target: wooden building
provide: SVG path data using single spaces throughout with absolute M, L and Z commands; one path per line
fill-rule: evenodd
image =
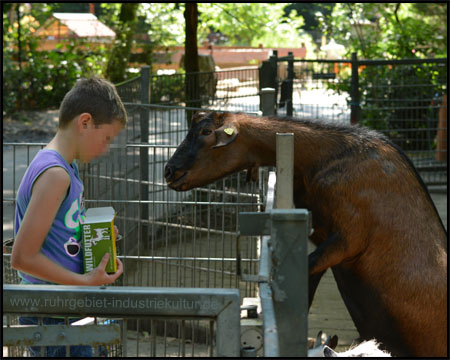
M 72 39 L 82 39 L 91 44 L 112 44 L 116 35 L 114 31 L 98 20 L 94 14 L 88 13 L 55 13 L 33 34 L 41 38 L 39 50 L 51 50 L 55 49 L 56 45 Z

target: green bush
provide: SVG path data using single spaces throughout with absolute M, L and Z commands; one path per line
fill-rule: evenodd
M 63 52 L 60 47 L 52 51 L 36 51 L 37 45 L 37 39 L 27 38 L 23 47 L 28 51 L 22 51 L 22 57 L 21 66 L 19 66 L 17 51 L 14 46 L 4 47 L 3 66 L 3 115 L 10 115 L 19 110 L 35 110 L 58 107 L 64 96 L 79 78 L 94 75 L 100 75 L 104 64 L 106 60 L 105 49 L 99 48 L 95 50 L 89 49 L 89 45 L 74 41 L 69 43 Z

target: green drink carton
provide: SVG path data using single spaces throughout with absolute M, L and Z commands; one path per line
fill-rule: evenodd
M 100 207 L 98 208 L 91 208 L 86 211 L 86 219 L 82 225 L 83 241 L 84 269 L 85 273 L 89 272 L 98 266 L 106 252 L 110 252 L 110 258 L 106 267 L 106 273 L 113 273 L 117 271 L 116 254 L 116 241 L 114 227 L 115 210 L 111 207 Z

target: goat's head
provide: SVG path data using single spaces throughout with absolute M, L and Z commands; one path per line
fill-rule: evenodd
M 184 191 L 189 190 L 195 187 L 206 185 L 227 175 L 243 169 L 245 165 L 244 157 L 241 151 L 244 149 L 238 140 L 239 130 L 239 125 L 233 114 L 229 113 L 205 112 L 198 112 L 193 116 L 190 129 L 186 137 L 169 160 L 165 167 L 165 178 L 170 188 L 179 191 Z

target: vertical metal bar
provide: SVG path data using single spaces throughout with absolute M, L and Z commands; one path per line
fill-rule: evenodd
M 279 357 L 279 345 L 277 323 L 275 316 L 274 304 L 273 302 L 271 289 L 268 283 L 264 282 L 259 284 L 259 294 L 262 308 L 264 316 L 263 315 L 264 329 L 264 357 Z
M 152 319 L 151 322 L 151 357 L 156 357 L 156 335 L 157 337 L 156 330 L 156 325 L 155 322 L 157 321 Z
M 65 353 L 66 357 L 70 357 L 70 345 L 66 345 L 65 348 Z M 69 325 L 69 321 L 67 316 L 65 316 L 64 319 L 64 323 L 67 327 Z
M 237 329 L 240 329 L 240 296 L 238 290 L 234 297 L 234 301 L 231 301 L 231 295 L 229 305 L 217 316 L 216 339 L 216 357 L 227 357 L 229 356 L 238 357 L 240 353 L 240 331 Z
M 163 356 L 166 357 L 167 355 L 167 322 L 165 319 L 164 324 L 164 334 L 163 338 L 164 348 Z
M 268 116 L 275 115 L 276 113 L 276 90 L 273 88 L 262 88 L 261 91 L 261 104 L 262 112 L 264 116 Z
M 290 58 L 288 61 L 288 87 L 287 108 L 287 116 L 292 116 L 293 114 L 293 93 L 294 73 L 294 57 L 292 52 L 289 52 L 288 54 Z
M 122 354 L 120 354 L 124 357 L 127 357 L 127 321 L 128 321 L 127 319 L 123 319 L 121 326 L 121 340 Z
M 136 352 L 137 356 L 139 356 L 140 348 L 140 339 L 139 341 L 140 335 L 140 319 L 137 319 L 136 322 L 137 323 L 136 328 Z
M 194 321 L 190 321 L 191 327 L 191 356 L 194 357 L 195 351 L 194 353 L 194 348 L 193 344 L 195 343 L 195 334 L 197 327 L 196 325 L 198 325 L 198 320 L 197 322 L 196 320 L 194 325 Z
M 308 234 L 308 211 L 304 209 L 273 209 L 271 213 L 272 226 L 271 231 L 273 275 L 271 285 L 273 293 L 274 308 L 278 331 L 279 353 L 281 357 L 299 356 L 304 358 L 307 354 L 307 334 L 308 296 L 307 246 Z
M 181 323 L 181 355 L 182 357 L 186 357 L 186 353 L 185 344 L 186 343 L 185 338 L 185 320 L 182 320 Z
M 40 349 L 40 356 L 42 357 L 46 356 L 46 349 L 45 351 L 46 347 L 45 346 L 41 346 Z M 39 316 L 41 317 L 38 317 L 38 325 L 41 326 L 43 325 L 43 316 Z
M 208 189 L 208 195 L 207 193 L 208 198 L 206 207 L 206 211 L 207 237 L 207 245 L 206 254 L 205 254 L 207 258 L 206 262 L 206 266 L 207 270 L 205 275 L 206 277 L 206 283 L 205 287 L 210 287 L 210 278 L 211 274 L 210 270 L 211 264 L 210 257 L 211 259 L 211 235 L 210 231 L 211 227 L 211 188 Z
M 276 140 L 276 161 L 277 171 L 276 194 L 276 208 L 291 209 L 293 208 L 293 179 L 294 157 L 294 133 L 289 133 L 285 134 L 277 133 Z
M 275 89 L 275 116 L 277 113 L 278 91 L 279 84 L 278 83 L 278 52 L 277 50 L 273 50 L 273 55 L 270 56 L 269 60 L 271 71 L 271 80 Z
M 209 356 L 212 357 L 214 356 L 214 348 L 213 343 L 214 335 L 213 337 L 214 331 L 214 321 L 212 320 L 210 320 L 209 325 L 209 338 L 208 336 L 209 341 L 208 346 L 209 344 Z
M 359 82 L 358 63 L 357 54 L 355 51 L 352 55 L 352 64 L 351 62 L 352 69 L 351 88 L 350 92 L 351 100 L 350 104 L 351 106 L 351 111 L 350 120 L 351 124 L 358 124 L 360 121 L 361 112 L 360 103 Z
M 141 200 L 145 201 L 149 199 L 149 189 L 148 185 L 149 177 L 149 163 L 148 148 L 142 146 L 140 149 L 140 180 L 146 183 L 140 184 Z M 148 144 L 149 132 L 149 112 L 147 107 L 143 106 L 140 113 L 140 137 L 141 143 Z M 149 66 L 143 66 L 141 70 L 141 104 L 149 104 Z M 147 202 L 143 204 L 140 204 L 141 210 L 140 218 L 146 221 L 149 219 L 149 206 Z M 141 235 L 144 242 L 148 237 L 148 227 L 147 223 L 143 223 L 141 229 Z

